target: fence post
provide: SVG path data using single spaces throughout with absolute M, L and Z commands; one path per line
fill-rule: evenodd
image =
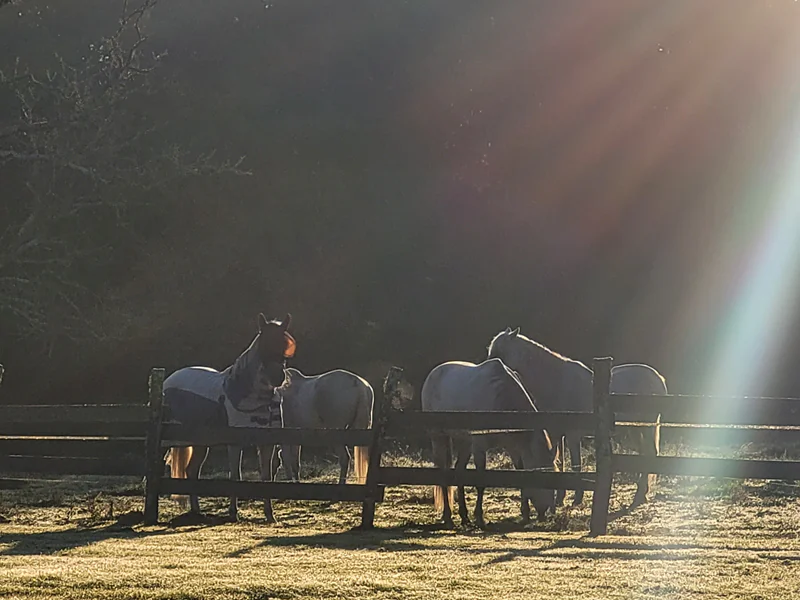
M 161 440 L 163 413 L 163 384 L 166 371 L 162 368 L 152 368 L 149 380 L 149 419 L 146 432 L 145 491 L 144 524 L 149 525 L 155 525 L 158 521 L 158 508 L 160 481 L 164 470 L 162 458 Z
M 373 434 L 369 452 L 369 458 L 367 475 L 365 483 L 366 493 L 362 506 L 362 518 L 360 529 L 371 529 L 374 524 L 375 507 L 379 489 L 381 456 L 383 449 L 383 440 L 388 412 L 391 408 L 391 399 L 396 390 L 397 383 L 403 370 L 399 367 L 391 366 L 384 381 L 381 394 L 374 400 L 372 414 L 372 422 Z
M 614 424 L 614 418 L 609 401 L 611 374 L 613 358 L 594 358 L 593 363 L 593 403 L 596 420 L 595 445 L 596 463 L 596 486 L 593 496 L 590 530 L 592 536 L 607 534 L 608 517 L 613 475 L 612 466 L 612 447 L 611 442 Z

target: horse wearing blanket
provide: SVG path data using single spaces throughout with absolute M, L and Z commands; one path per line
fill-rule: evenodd
M 164 381 L 163 389 L 165 406 L 170 419 L 181 424 L 214 427 L 281 427 L 280 395 L 275 391 L 286 383 L 286 360 L 294 355 L 297 343 L 288 332 L 291 316 L 287 314 L 283 321 L 268 321 L 261 313 L 258 318 L 259 332 L 248 347 L 231 366 L 221 372 L 207 367 L 188 367 L 177 370 Z M 197 479 L 208 454 L 209 447 L 194 446 L 170 448 L 167 461 L 171 469 L 171 477 Z M 229 474 L 231 480 L 241 480 L 242 447 L 230 446 L 228 450 Z M 261 480 L 271 480 L 270 468 L 274 446 L 258 447 Z M 270 499 L 265 498 L 264 514 L 268 522 L 275 522 Z M 238 512 L 236 497 L 231 497 L 229 512 L 231 519 L 236 520 Z M 196 494 L 190 497 L 190 511 L 199 513 L 199 503 Z

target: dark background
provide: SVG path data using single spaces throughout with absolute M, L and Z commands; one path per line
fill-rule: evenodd
M 161 208 L 145 247 L 136 249 L 101 286 L 136 307 L 139 325 L 125 340 L 112 343 L 58 339 L 45 354 L 35 341 L 0 333 L 0 362 L 6 365 L 2 402 L 142 401 L 150 368 L 200 364 L 224 368 L 250 343 L 259 311 L 276 318 L 291 310 L 298 351 L 294 365 L 311 374 L 342 366 L 363 374 L 377 386 L 391 363 L 403 366 L 417 390 L 430 368 L 448 359 L 481 360 L 492 335 L 509 325 L 575 359 L 611 354 L 617 362 L 648 362 L 662 371 L 674 392 L 729 392 L 800 396 L 796 300 L 776 318 L 777 328 L 738 332 L 736 321 L 768 309 L 767 303 L 736 310 L 770 264 L 762 252 L 784 198 L 800 190 L 781 188 L 800 162 L 790 149 L 800 108 L 800 10 L 797 3 L 748 0 L 496 2 L 452 0 L 394 2 L 162 0 L 145 24 L 152 48 L 168 52 L 157 75 L 170 89 L 140 107 L 183 143 L 237 157 L 253 175 L 190 183 L 174 191 Z M 47 64 L 55 51 L 74 59 L 113 24 L 119 8 L 109 1 L 69 0 L 0 7 L 0 61 L 19 56 L 31 64 Z M 748 382 L 735 379 L 743 364 L 725 357 L 726 344 L 735 344 L 745 361 L 769 358 Z M 794 294 L 791 269 L 776 274 Z M 737 389 L 711 375 L 729 370 Z M 0 200 L 13 189 L 0 178 Z

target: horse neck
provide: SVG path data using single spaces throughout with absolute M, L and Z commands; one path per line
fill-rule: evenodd
M 518 354 L 521 358 L 519 365 L 509 365 L 518 372 L 526 389 L 540 410 L 551 408 L 559 403 L 562 392 L 563 371 L 568 363 L 564 359 L 541 346 L 532 342 L 521 340 L 518 343 L 523 350 Z
M 255 397 L 266 402 L 272 401 L 272 394 L 269 385 L 265 378 L 260 376 L 260 360 L 258 354 L 258 337 L 257 335 L 247 349 L 223 372 L 224 380 L 224 388 L 227 394 L 237 396 L 238 400 Z

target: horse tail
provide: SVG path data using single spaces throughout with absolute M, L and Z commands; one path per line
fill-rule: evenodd
M 365 446 L 356 446 L 354 450 L 354 469 L 356 480 L 358 484 L 364 484 L 366 481 L 366 477 L 368 469 L 369 459 L 369 448 Z
M 443 438 L 434 438 L 432 442 L 433 448 L 433 452 L 434 466 L 438 468 L 449 468 L 452 464 L 452 447 L 450 438 L 445 437 Z M 434 504 L 437 514 L 441 514 L 447 506 L 452 513 L 455 504 L 455 486 L 447 486 L 446 493 L 443 492 L 443 486 L 434 486 Z
M 170 476 L 174 479 L 183 479 L 187 478 L 187 467 L 191 459 L 193 451 L 193 447 L 171 447 L 166 463 L 170 466 Z M 171 498 L 179 502 L 180 504 L 185 505 L 188 499 L 186 495 L 172 495 Z
M 363 389 L 356 407 L 356 411 L 350 427 L 358 429 L 370 429 L 372 426 L 372 412 L 374 400 L 374 393 L 372 388 L 367 384 Z M 354 470 L 357 483 L 362 484 L 366 482 L 369 460 L 369 447 L 365 446 L 356 446 L 354 449 Z

